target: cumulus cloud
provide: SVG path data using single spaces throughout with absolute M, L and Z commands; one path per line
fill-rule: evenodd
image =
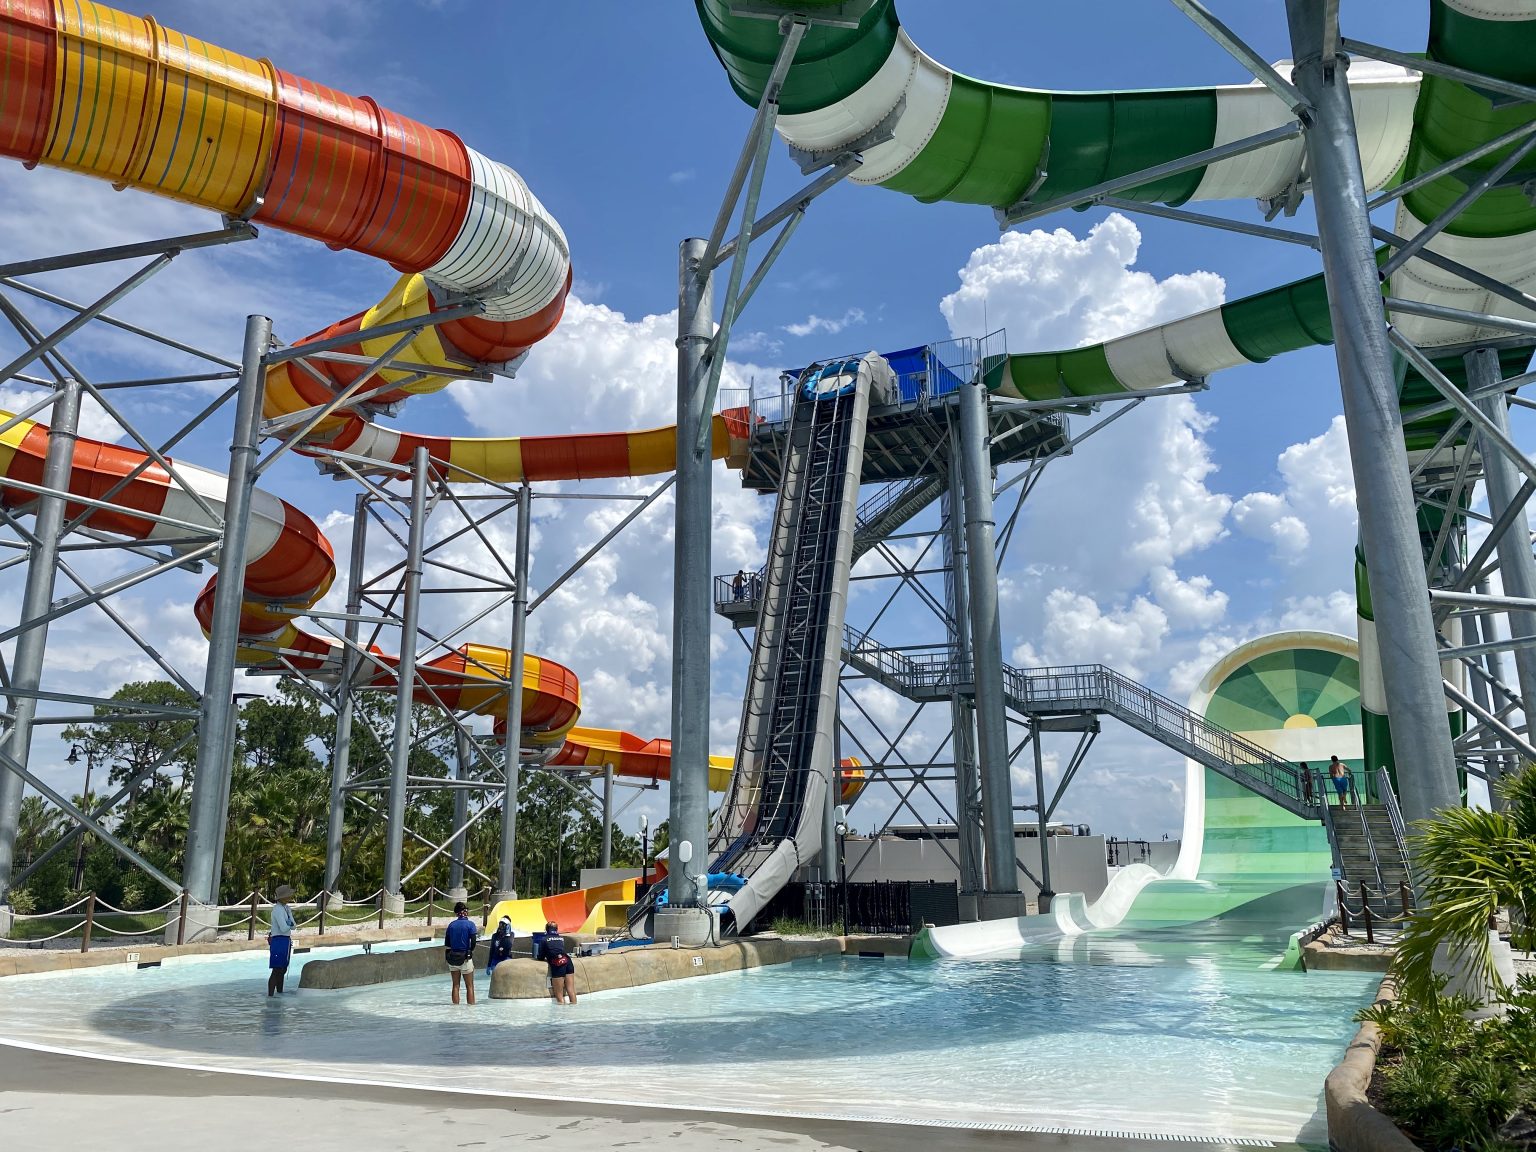
M 1258 491 L 1245 495 L 1233 505 L 1233 521 L 1241 532 L 1271 545 L 1276 559 L 1293 567 L 1315 559 L 1320 549 L 1335 552 L 1351 549 L 1356 529 L 1355 491 L 1343 415 L 1334 417 L 1327 430 L 1312 439 L 1288 447 L 1279 456 L 1277 468 L 1282 484 L 1280 492 Z
M 818 333 L 835 335 L 852 325 L 863 323 L 866 318 L 863 310 L 856 307 L 849 307 L 840 318 L 827 318 L 813 313 L 803 321 L 783 325 L 783 330 L 796 337 L 802 337 Z
M 1080 239 L 1065 228 L 1007 232 L 997 241 L 974 250 L 959 272 L 961 286 L 939 303 L 953 335 L 974 336 L 1006 327 L 1010 352 L 1069 347 L 1101 341 L 1214 306 L 1222 301 L 1226 284 L 1220 276 L 1206 271 L 1172 275 L 1160 281 L 1148 272 L 1133 271 L 1142 237 L 1134 222 L 1114 212 Z
M 1140 595 L 1123 607 L 1105 611 L 1094 598 L 1057 587 L 1048 594 L 1044 603 L 1045 621 L 1038 643 L 1024 642 L 1013 651 L 1014 662 L 1029 667 L 1067 664 L 1108 663 L 1131 677 L 1141 677 L 1169 631 L 1169 616 L 1162 608 Z

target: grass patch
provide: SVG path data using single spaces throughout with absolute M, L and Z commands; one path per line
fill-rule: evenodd
M 815 925 L 803 919 L 785 916 L 773 919 L 769 929 L 772 933 L 783 936 L 799 936 L 826 937 L 843 935 L 843 926 L 841 921 L 833 921 L 823 925 Z

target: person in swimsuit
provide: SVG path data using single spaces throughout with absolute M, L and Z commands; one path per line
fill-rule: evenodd
M 546 925 L 546 935 L 541 946 L 541 958 L 548 964 L 551 998 L 558 1004 L 562 1003 L 577 1004 L 577 998 L 574 963 L 555 923 L 550 921 Z
M 1331 757 L 1329 768 L 1329 775 L 1336 792 L 1339 808 L 1347 810 L 1349 794 L 1353 786 L 1352 772 L 1336 755 Z

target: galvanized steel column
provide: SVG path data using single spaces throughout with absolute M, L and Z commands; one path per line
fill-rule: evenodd
M 520 782 L 520 760 L 523 705 L 523 687 L 530 564 L 532 495 L 530 486 L 525 481 L 518 494 L 517 535 L 515 547 L 512 631 L 508 667 L 508 705 L 502 740 L 504 783 L 496 899 L 516 899 L 515 875 L 517 819 Z
M 1497 543 L 1500 577 L 1505 595 L 1536 599 L 1536 560 L 1533 556 L 1528 518 L 1523 509 L 1517 512 Z M 1515 500 L 1523 481 L 1514 463 L 1488 437 L 1480 438 L 1489 516 L 1497 521 Z M 1536 715 L 1536 647 L 1529 643 L 1512 647 L 1522 705 L 1528 724 Z M 1468 390 L 1473 392 L 1495 386 L 1502 377 L 1496 350 L 1483 348 L 1465 355 Z M 1485 397 L 1474 402 L 1506 436 L 1510 435 L 1507 402 L 1502 393 Z M 1536 637 L 1536 612 L 1509 611 L 1508 624 L 1511 637 L 1518 640 Z
M 1010 894 L 1019 892 L 1013 830 L 1012 788 L 1003 688 L 1001 638 L 998 607 L 987 393 L 979 374 L 960 386 L 959 410 L 970 624 L 985 844 L 985 892 Z
M 357 676 L 359 658 L 355 648 L 359 639 L 366 546 L 368 496 L 360 492 L 355 499 L 348 574 L 348 588 L 343 632 L 346 642 L 341 658 L 342 668 L 338 686 L 337 714 L 333 746 L 328 810 L 327 843 L 324 888 L 332 896 L 338 893 L 343 847 L 346 796 L 344 789 L 350 774 L 350 759 L 354 706 L 353 683 Z
M 264 386 L 264 359 L 271 340 L 271 320 L 262 316 L 248 316 L 230 451 L 230 466 L 224 508 L 223 540 L 219 555 L 219 575 L 210 619 L 208 661 L 199 713 L 197 759 L 192 792 L 182 885 L 194 903 L 212 903 L 216 897 L 217 879 L 215 872 L 220 828 L 228 816 L 224 809 L 225 777 L 232 771 L 231 718 L 240 620 Z M 186 940 L 214 926 L 200 923 L 183 929 Z
M 414 452 L 402 604 L 400 647 L 396 672 L 397 686 L 393 724 L 391 768 L 388 795 L 383 889 L 386 901 L 394 903 L 396 911 L 403 910 L 401 883 L 409 768 L 413 737 L 413 696 L 426 519 L 426 505 L 431 463 L 427 448 L 421 446 Z
M 602 817 L 603 823 L 600 854 L 600 868 L 607 869 L 612 866 L 613 791 L 614 772 L 612 764 L 605 764 L 603 776 L 602 809 Z
M 51 607 L 56 573 L 59 539 L 67 503 L 62 493 L 68 493 L 78 425 L 81 389 L 77 381 L 63 381 L 53 405 L 41 484 L 51 494 L 39 496 L 35 508 L 34 543 L 30 551 L 18 625 L 25 630 L 18 634 L 11 671 L 11 686 L 34 693 L 40 685 L 48 632 L 48 623 L 28 624 L 46 617 Z M 21 776 L 0 765 L 0 905 L 7 904 L 25 782 Z M 10 697 L 13 719 L 4 747 L 7 754 L 24 768 L 28 763 L 37 698 L 29 694 Z
M 950 697 L 959 873 L 959 891 L 969 897 L 967 910 L 972 912 L 975 896 L 984 886 L 975 738 L 974 699 L 955 689 Z M 949 574 L 946 583 L 947 634 L 960 668 L 970 667 L 969 602 L 966 586 L 968 578 L 962 508 L 963 476 L 955 424 L 951 422 L 950 486 L 943 496 L 945 521 L 943 542 Z
M 1036 790 L 1037 835 L 1040 850 L 1041 888 L 1037 901 L 1037 910 L 1041 913 L 1046 912 L 1054 895 L 1051 879 L 1051 867 L 1049 857 L 1048 818 L 1043 766 L 1043 728 L 1037 720 L 1032 726 L 1033 759 Z
M 691 237 L 680 244 L 677 397 L 677 465 L 675 499 L 672 698 L 671 705 L 672 766 L 669 794 L 669 831 L 673 865 L 668 874 L 668 900 L 671 907 L 697 905 L 697 896 L 690 875 L 708 870 L 708 750 L 710 695 L 712 468 L 708 441 L 699 449 L 702 425 L 712 417 L 705 409 L 708 376 L 703 360 L 713 329 L 713 272 L 699 267 L 707 241 Z M 683 866 L 678 863 L 678 846 L 687 840 L 693 846 L 694 864 Z
M 1305 138 L 1357 497 L 1358 511 L 1404 817 L 1410 823 L 1459 802 L 1454 760 L 1412 492 L 1405 460 L 1403 428 L 1384 317 L 1354 119 L 1346 77 L 1347 57 L 1322 58 L 1329 0 L 1287 0 L 1297 86 L 1312 105 Z
M 456 754 L 451 777 L 457 785 L 453 790 L 453 805 L 452 826 L 455 830 L 449 850 L 449 875 L 448 886 L 451 894 L 464 888 L 464 868 L 465 834 L 462 830 L 468 817 L 468 804 L 469 790 L 464 785 L 470 777 L 470 767 L 473 755 L 471 740 L 463 728 L 456 730 Z

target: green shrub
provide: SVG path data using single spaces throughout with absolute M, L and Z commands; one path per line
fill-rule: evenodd
M 8 898 L 13 912 L 18 915 L 29 915 L 34 913 L 36 909 L 36 901 L 31 891 L 27 888 L 21 887 L 10 891 Z
M 1428 995 L 1391 1003 L 1379 1003 L 1357 1013 L 1357 1019 L 1376 1023 L 1381 1029 L 1384 1056 L 1380 1065 L 1382 1102 L 1389 1114 L 1428 1147 L 1494 1149 L 1504 1146 L 1496 1132 L 1517 1110 L 1536 1106 L 1536 979 L 1526 974 L 1509 994 L 1507 1015 L 1475 1024 L 1465 1013 L 1476 1005 L 1467 997 L 1443 995 L 1444 977 L 1436 979 Z

